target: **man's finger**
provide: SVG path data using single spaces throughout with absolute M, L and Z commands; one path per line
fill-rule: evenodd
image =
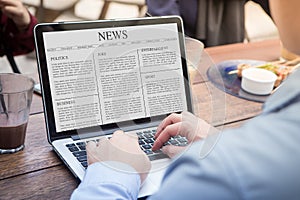
M 86 146 L 87 151 L 91 150 L 97 147 L 96 143 L 93 141 L 89 141 Z
M 172 124 L 166 127 L 161 133 L 155 140 L 153 145 L 152 150 L 157 150 L 161 148 L 165 142 L 167 142 L 170 138 L 170 137 L 178 135 L 180 129 L 181 123 L 180 121 L 180 123 Z
M 186 149 L 186 147 L 180 146 L 171 145 L 167 145 L 162 148 L 162 152 L 166 154 L 171 158 L 175 157 L 176 156 L 182 152 Z
M 93 156 L 93 152 L 96 150 L 97 146 L 95 142 L 93 141 L 89 141 L 91 142 L 88 142 L 86 146 L 87 156 L 88 165 L 90 165 L 98 161 L 96 157 Z
M 138 137 L 136 133 L 134 132 L 125 133 L 125 132 L 121 130 L 118 130 L 114 132 L 111 139 L 114 139 L 112 140 L 119 138 L 124 138 L 129 139 L 138 140 Z
M 124 136 L 124 132 L 122 130 L 118 130 L 113 133 L 111 138 L 110 139 L 111 142 L 115 140 L 118 140 L 119 137 L 123 137 Z
M 110 141 L 112 144 L 116 144 L 117 145 L 121 143 L 121 144 L 125 142 L 136 142 L 136 143 L 138 142 L 138 138 L 136 134 L 137 133 L 125 133 L 121 130 L 118 130 L 114 132 L 110 140 Z
M 157 138 L 166 127 L 172 124 L 173 124 L 177 123 L 181 121 L 181 116 L 180 114 L 172 113 L 172 114 L 165 118 L 160 124 L 157 129 L 157 131 L 154 137 Z

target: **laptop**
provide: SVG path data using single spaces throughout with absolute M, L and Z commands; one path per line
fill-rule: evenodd
M 76 177 L 82 181 L 87 165 L 85 146 L 88 141 L 92 140 L 97 142 L 101 137 L 109 137 L 115 131 L 121 129 L 128 133 L 135 132 L 139 137 L 139 142 L 141 147 L 149 157 L 152 163 L 152 168 L 145 182 L 140 189 L 139 197 L 150 195 L 158 190 L 165 170 L 171 160 L 160 151 L 152 152 L 153 137 L 160 122 L 170 113 L 186 111 L 192 112 L 192 105 L 187 67 L 185 56 L 185 47 L 182 20 L 177 16 L 170 16 L 166 17 L 153 17 L 130 19 L 74 22 L 64 22 L 39 24 L 35 27 L 34 32 L 38 64 L 48 140 L 57 154 Z M 186 138 L 174 137 L 164 144 L 187 145 Z

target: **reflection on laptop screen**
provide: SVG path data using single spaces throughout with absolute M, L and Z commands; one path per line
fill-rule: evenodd
M 44 32 L 43 34 L 50 87 L 52 98 L 56 132 L 60 132 L 77 129 L 96 126 L 161 115 L 187 110 L 186 97 L 177 26 L 176 22 L 164 24 L 147 25 L 79 30 L 59 31 Z

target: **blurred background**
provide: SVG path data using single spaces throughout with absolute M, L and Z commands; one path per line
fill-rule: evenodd
M 92 20 L 103 19 L 123 18 L 140 17 L 144 16 L 147 10 L 147 7 L 144 0 L 63 0 L 23 0 L 24 4 L 28 6 L 31 13 L 35 15 L 38 18 L 39 22 L 66 21 Z M 248 1 L 245 6 L 245 24 L 246 36 L 245 41 L 255 41 L 267 39 L 272 39 L 278 37 L 277 30 L 273 22 L 270 18 L 259 5 L 251 1 Z
M 75 21 L 88 20 L 106 19 L 123 18 L 140 17 L 144 16 L 147 11 L 147 7 L 144 0 L 23 0 L 23 2 L 28 8 L 31 13 L 37 17 L 39 22 Z M 245 33 L 246 31 L 244 42 L 249 42 L 272 39 L 278 38 L 278 32 L 273 22 L 270 18 L 259 5 L 250 1 L 245 4 Z M 29 74 L 37 74 L 36 60 L 34 58 L 35 54 L 31 52 L 31 55 L 19 56 L 16 57 L 16 61 L 22 73 Z M 0 73 L 7 72 L 11 72 L 9 64 L 5 58 L 0 58 Z M 32 66 L 26 66 L 22 63 L 25 63 Z M 39 79 L 36 76 L 36 81 Z

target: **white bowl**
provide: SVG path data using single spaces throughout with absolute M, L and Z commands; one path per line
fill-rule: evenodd
M 265 95 L 270 94 L 274 87 L 274 84 L 277 78 L 277 76 L 272 72 L 264 69 L 256 68 L 249 68 L 242 71 L 242 81 L 241 85 L 242 89 L 246 91 L 247 92 L 258 95 Z

